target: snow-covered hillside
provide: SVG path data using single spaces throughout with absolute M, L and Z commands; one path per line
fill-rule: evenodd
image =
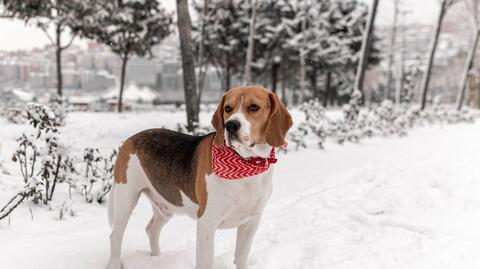
M 377 138 L 363 141 L 359 144 L 328 144 L 325 150 L 312 148 L 280 154 L 274 177 L 274 192 L 255 240 L 250 261 L 252 269 L 333 268 L 441 268 L 480 268 L 480 123 L 423 128 L 414 130 L 405 138 Z M 85 203 L 77 198 L 73 205 L 76 216 L 57 221 L 57 208 L 66 198 L 58 194 L 51 210 L 23 205 L 13 213 L 9 221 L 0 222 L 0 269 L 57 269 L 104 268 L 108 258 L 108 226 L 105 206 Z M 194 268 L 195 250 L 195 222 L 185 217 L 177 217 L 167 224 L 161 235 L 162 257 L 150 257 L 144 229 L 151 215 L 151 208 L 147 200 L 142 198 L 129 223 L 124 241 L 123 260 L 125 269 L 164 269 Z M 184 122 L 183 113 L 158 114 L 160 113 L 129 113 L 122 115 L 110 114 L 76 113 L 69 114 L 64 132 L 66 142 L 76 152 L 87 146 L 108 150 L 118 146 L 122 139 L 141 129 L 163 126 L 174 128 L 177 122 Z M 20 184 L 16 164 L 9 161 L 15 146 L 14 139 L 27 127 L 0 122 L 0 158 L 8 175 L 0 175 L 0 203 L 4 204 Z M 233 269 L 234 229 L 217 232 L 216 247 L 216 269 Z M 209 122 L 209 114 L 202 113 L 201 122 Z

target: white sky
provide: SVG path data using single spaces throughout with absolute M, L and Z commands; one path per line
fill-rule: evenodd
M 27 26 L 21 21 L 14 21 L 6 19 L 0 19 L 0 50 L 9 50 L 30 49 L 36 47 L 41 47 L 49 43 L 49 41 L 43 32 L 33 26 Z M 437 12 L 438 0 L 401 0 L 401 7 L 407 8 L 412 11 L 407 19 L 410 21 L 425 24 L 430 24 L 432 23 Z M 393 0 L 378 0 L 380 1 L 377 15 L 376 24 L 387 25 L 391 23 L 393 11 Z M 160 0 L 162 4 L 167 10 L 171 11 L 175 10 L 175 0 Z M 368 3 L 372 2 L 370 0 L 361 0 Z

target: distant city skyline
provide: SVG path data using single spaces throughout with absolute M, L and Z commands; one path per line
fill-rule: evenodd
M 44 32 L 34 26 L 28 25 L 21 21 L 8 19 L 0 19 L 0 36 L 2 40 L 0 43 L 0 50 L 14 51 L 17 50 L 28 50 L 34 48 L 42 47 L 50 43 Z M 422 1 L 410 0 L 403 0 L 404 6 L 408 6 L 411 7 L 411 13 L 409 16 L 408 20 L 415 23 L 424 24 L 432 24 L 434 17 L 437 13 L 437 8 L 438 4 L 437 0 L 426 0 Z M 391 24 L 393 11 L 393 0 L 380 0 L 379 9 L 377 17 L 376 24 L 381 25 L 386 25 Z M 161 0 L 162 5 L 169 11 L 175 11 L 175 0 Z M 74 42 L 80 46 L 85 46 L 86 42 L 79 39 Z M 371 0 L 362 0 L 362 1 L 370 4 Z

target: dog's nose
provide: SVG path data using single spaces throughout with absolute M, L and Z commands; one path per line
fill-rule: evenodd
M 241 123 L 237 120 L 228 120 L 225 125 L 227 132 L 233 134 L 237 132 L 240 128 L 241 127 Z

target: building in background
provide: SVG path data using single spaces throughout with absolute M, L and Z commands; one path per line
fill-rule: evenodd
M 85 48 L 72 46 L 63 52 L 62 65 L 64 92 L 67 97 L 72 96 L 77 100 L 82 99 L 78 96 L 102 96 L 108 92 L 114 92 L 118 87 L 121 64 L 120 59 L 105 46 L 90 41 Z M 148 88 L 157 93 L 156 103 L 180 103 L 184 100 L 182 71 L 178 40 L 177 36 L 169 36 L 161 45 L 155 46 L 152 57 L 132 57 L 127 64 L 126 85 L 135 85 L 141 88 Z M 5 52 L 0 52 L 0 91 L 5 91 L 13 89 L 21 89 L 26 92 L 30 92 L 35 95 L 41 95 L 55 92 L 56 80 L 55 49 L 49 45 L 27 51 Z M 221 84 L 217 74 L 212 68 L 208 68 L 206 76 L 205 87 L 202 100 L 206 102 L 216 102 L 221 94 Z

